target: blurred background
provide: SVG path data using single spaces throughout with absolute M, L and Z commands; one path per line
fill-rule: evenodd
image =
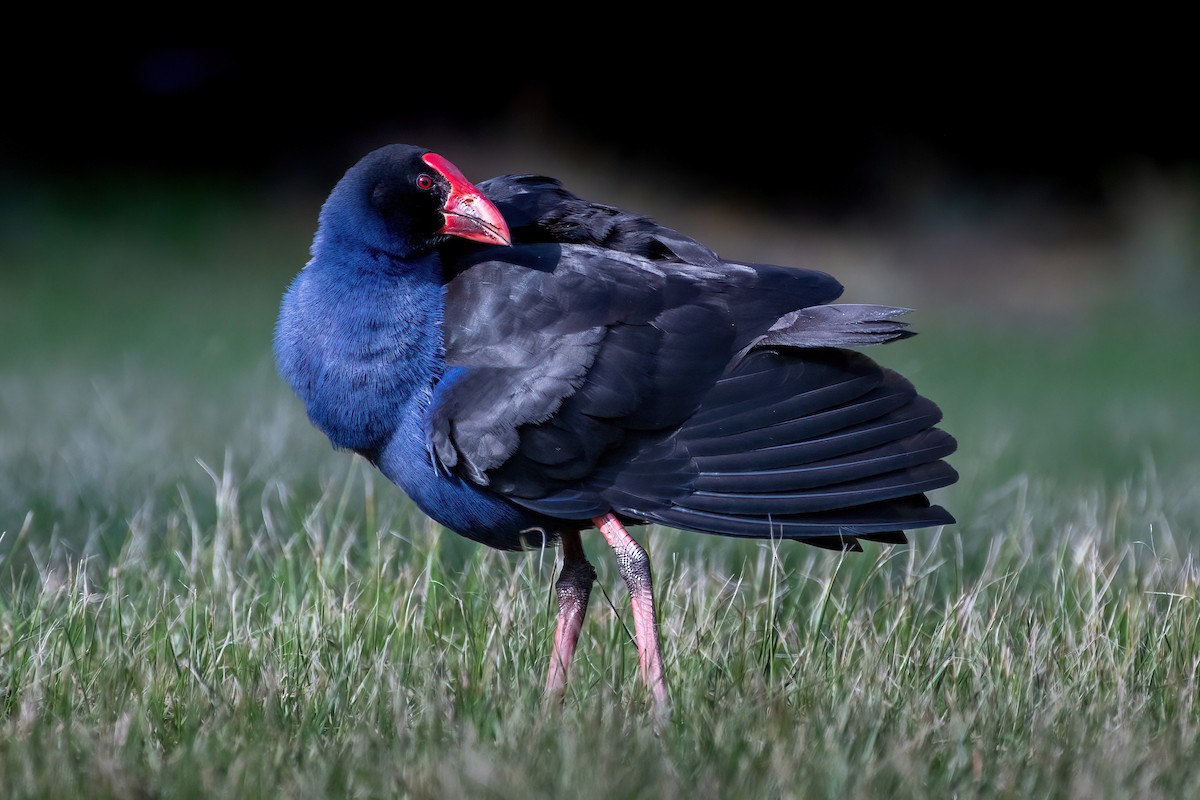
M 1017 485 L 1087 491 L 1149 483 L 1189 509 L 1195 508 L 1200 287 L 1200 137 L 1186 52 L 1165 44 L 1134 56 L 1109 42 L 1077 54 L 1009 40 L 987 48 L 968 40 L 936 52 L 897 41 L 888 49 L 776 51 L 767 62 L 733 51 L 640 57 L 572 42 L 522 55 L 410 33 L 386 52 L 368 45 L 335 53 L 183 46 L 93 47 L 6 67 L 6 122 L 0 129 L 0 532 L 0 551 L 48 536 L 92 546 L 136 514 L 174 514 L 182 495 L 209 487 L 229 464 L 246 491 L 322 485 L 346 466 L 309 427 L 273 372 L 269 343 L 280 294 L 305 261 L 320 204 L 343 170 L 375 146 L 403 140 L 436 149 L 476 181 L 503 172 L 551 173 L 580 195 L 640 211 L 704 240 L 725 256 L 823 269 L 843 281 L 846 301 L 909 305 L 921 337 L 873 355 L 904 370 L 947 411 L 947 427 L 960 437 L 962 482 L 945 497 L 969 527 L 1002 525 Z

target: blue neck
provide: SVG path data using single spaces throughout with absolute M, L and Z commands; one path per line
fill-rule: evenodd
M 432 255 L 415 262 L 399 263 L 379 252 L 336 261 L 315 256 L 286 293 L 275 345 L 283 372 L 305 404 L 311 420 L 338 447 L 360 451 L 372 458 L 412 413 L 420 413 L 427 403 L 430 391 L 444 370 L 442 329 L 443 291 L 437 259 Z

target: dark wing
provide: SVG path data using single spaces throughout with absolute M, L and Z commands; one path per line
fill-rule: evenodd
M 931 506 L 924 493 L 953 483 L 958 475 L 943 459 L 957 448 L 952 436 L 935 427 L 942 415 L 934 403 L 918 394 L 908 381 L 862 354 L 844 349 L 756 348 L 713 387 L 700 408 L 681 428 L 613 454 L 593 477 L 590 487 L 631 518 L 734 536 L 793 538 L 828 547 L 857 549 L 855 537 L 903 543 L 902 530 L 952 523 L 954 519 L 940 507 Z M 567 507 L 575 500 L 564 496 L 552 499 Z M 553 514 L 547 502 L 533 508 Z
M 911 335 L 897 318 L 908 310 L 873 305 L 825 305 L 840 295 L 841 286 L 828 275 L 812 271 L 726 262 L 700 243 L 641 216 L 580 200 L 551 179 L 535 176 L 507 176 L 479 184 L 508 220 L 516 246 L 502 249 L 452 244 L 446 255 L 448 281 L 445 326 L 448 372 L 435 391 L 429 414 L 429 444 L 442 465 L 549 517 L 585 520 L 612 510 L 631 522 L 653 522 L 724 535 L 792 538 L 827 547 L 858 548 L 856 538 L 902 543 L 905 530 L 954 521 L 923 493 L 954 482 L 957 474 L 941 459 L 955 449 L 954 439 L 935 427 L 941 412 L 900 376 L 845 348 L 880 343 Z
M 773 267 L 728 264 L 718 269 L 678 262 L 656 261 L 585 245 L 538 244 L 476 250 L 459 262 L 457 276 L 447 284 L 444 325 L 447 372 L 435 389 L 430 408 L 430 444 L 441 464 L 501 493 L 534 499 L 574 484 L 593 470 L 602 455 L 622 442 L 629 431 L 660 431 L 677 427 L 693 413 L 737 352 L 749 346 L 789 310 L 835 297 L 841 287 L 825 274 Z

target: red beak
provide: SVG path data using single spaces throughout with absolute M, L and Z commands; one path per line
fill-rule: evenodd
M 442 210 L 445 217 L 445 223 L 439 232 L 479 242 L 511 245 L 511 236 L 506 222 L 497 207 L 481 193 L 479 189 L 469 182 L 455 165 L 443 157 L 431 152 L 423 156 L 424 162 L 440 174 L 450 183 L 451 191 Z

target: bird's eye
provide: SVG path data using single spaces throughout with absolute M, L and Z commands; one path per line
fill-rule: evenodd
M 423 190 L 428 190 L 432 188 L 434 182 L 430 175 L 422 173 L 416 178 L 416 185 Z

